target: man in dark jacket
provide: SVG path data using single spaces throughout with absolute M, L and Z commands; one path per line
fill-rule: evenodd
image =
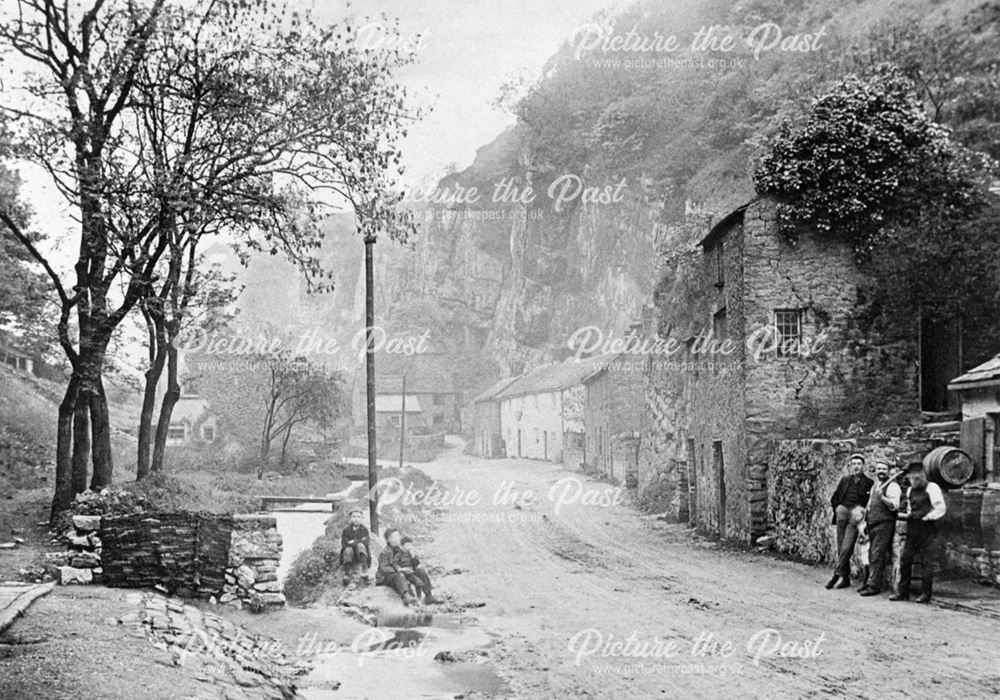
M 345 570 L 345 579 L 349 579 L 360 567 L 360 571 L 367 571 L 370 565 L 370 535 L 368 529 L 362 522 L 363 514 L 360 509 L 353 509 L 350 513 L 350 522 L 342 531 L 340 556 L 339 560 L 341 565 Z
M 850 584 L 850 567 L 851 559 L 858 536 L 858 528 L 864 516 L 873 481 L 864 474 L 865 458 L 857 453 L 850 456 L 850 473 L 842 477 L 831 498 L 831 504 L 834 510 L 833 522 L 837 527 L 837 546 L 838 556 L 833 575 L 825 588 L 848 588 Z
M 409 592 L 409 582 L 406 575 L 414 573 L 412 567 L 405 566 L 409 557 L 401 545 L 401 534 L 396 528 L 388 528 L 384 535 L 387 545 L 380 554 L 376 574 L 376 584 L 386 586 L 395 590 L 403 600 L 404 604 L 409 605 L 416 601 L 415 597 Z

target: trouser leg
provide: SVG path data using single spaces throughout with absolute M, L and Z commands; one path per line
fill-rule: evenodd
M 933 541 L 935 533 L 934 529 L 932 525 L 921 525 L 917 531 L 917 536 L 914 538 L 915 544 L 914 554 L 919 553 L 922 563 L 921 586 L 921 593 L 929 597 L 932 593 L 933 583 Z
M 917 537 L 911 528 L 908 529 L 900 560 L 900 576 L 898 588 L 898 594 L 905 597 L 909 595 L 912 572 L 912 568 Z
M 385 578 L 380 585 L 383 585 L 394 589 L 402 598 L 409 594 L 409 588 L 407 579 L 405 575 L 401 573 L 395 573 Z
M 838 533 L 840 532 L 842 509 L 846 516 L 846 521 L 843 528 L 843 536 L 839 550 L 836 572 L 842 579 L 849 580 L 851 559 L 858 536 L 858 527 L 859 519 L 855 511 L 849 511 L 842 506 L 838 508 Z
M 870 571 L 867 583 L 870 588 L 881 591 L 885 581 L 885 569 L 890 555 L 895 526 L 894 521 L 890 521 L 869 526 L 870 545 L 869 550 L 869 562 Z

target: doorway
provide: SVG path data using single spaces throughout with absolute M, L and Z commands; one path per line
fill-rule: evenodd
M 726 538 L 726 495 L 725 470 L 723 450 L 721 441 L 713 441 L 713 455 L 714 465 L 717 477 L 719 538 Z

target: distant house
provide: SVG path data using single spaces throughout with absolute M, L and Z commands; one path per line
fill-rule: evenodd
M 962 412 L 961 435 L 961 448 L 970 455 L 976 470 L 976 477 L 992 482 L 1000 482 L 1000 354 L 955 379 L 948 386 L 960 399 Z
M 503 436 L 501 425 L 500 405 L 499 394 L 520 377 L 512 377 L 500 380 L 472 400 L 470 414 L 470 418 L 472 434 L 472 442 L 468 447 L 470 454 L 489 458 L 493 458 L 506 456 L 503 447 Z
M 586 428 L 584 463 L 586 468 L 614 481 L 632 486 L 636 484 L 641 430 L 643 423 L 646 357 L 622 353 L 608 358 L 583 380 L 586 391 L 584 423 Z
M 11 367 L 16 370 L 29 374 L 34 374 L 34 357 L 28 353 L 18 349 L 16 341 L 6 333 L 0 333 L 0 363 Z
M 460 428 L 457 411 L 457 399 L 453 381 L 443 356 L 432 352 L 402 357 L 379 355 L 376 362 L 375 392 L 376 426 L 384 431 L 398 430 L 403 402 L 404 375 L 406 394 L 405 403 L 407 432 L 418 428 L 422 432 L 458 432 Z M 355 428 L 360 430 L 366 423 L 367 409 L 365 375 L 363 370 L 355 376 L 352 394 L 352 415 Z
M 520 377 L 498 393 L 494 399 L 499 402 L 500 428 L 507 456 L 551 461 L 577 467 L 582 463 L 585 447 L 585 427 L 584 418 L 585 388 L 582 380 L 590 374 L 606 356 L 578 361 L 574 359 L 541 367 Z
M 199 392 L 196 374 L 192 372 L 182 352 L 178 360 L 178 371 L 181 388 L 180 396 L 172 411 L 170 423 L 168 427 L 166 445 L 173 446 L 213 443 L 219 438 L 217 417 L 212 413 L 208 402 Z M 167 377 L 164 371 L 157 388 L 157 406 L 159 406 L 166 389 Z

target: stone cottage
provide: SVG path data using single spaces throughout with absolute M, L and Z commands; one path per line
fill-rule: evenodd
M 469 453 L 480 457 L 495 458 L 505 456 L 503 452 L 503 441 L 501 423 L 499 394 L 520 377 L 511 377 L 498 381 L 473 399 L 468 413 L 472 436 L 471 442 L 467 447 Z
M 607 356 L 585 359 L 570 359 L 563 362 L 543 366 L 520 377 L 496 395 L 500 409 L 500 428 L 507 456 L 542 460 L 560 463 L 576 468 L 584 457 L 585 430 L 584 417 L 585 390 L 583 379 L 594 371 Z
M 395 430 L 397 434 L 401 423 L 400 413 L 403 405 L 403 378 L 405 374 L 406 404 L 406 425 L 407 435 L 412 430 L 423 432 L 458 432 L 460 428 L 457 409 L 457 398 L 452 377 L 441 354 L 428 352 L 409 356 L 380 355 L 376 364 L 375 395 L 377 428 L 387 434 Z M 366 420 L 365 374 L 362 370 L 355 378 L 352 394 L 352 415 L 356 431 L 362 431 Z
M 676 352 L 652 358 L 649 366 L 648 413 L 639 468 L 639 487 L 706 532 L 745 541 L 763 534 L 769 526 L 768 461 L 776 440 L 822 437 L 860 421 L 868 425 L 900 425 L 921 422 L 921 410 L 941 410 L 940 389 L 947 386 L 947 369 L 972 358 L 946 356 L 961 349 L 962 338 L 921 337 L 919 319 L 913 319 L 913 332 L 885 340 L 866 337 L 858 320 L 859 293 L 867 279 L 849 240 L 837 234 L 800 230 L 792 240 L 777 229 L 775 201 L 766 197 L 754 199 L 723 217 L 665 268 L 657 290 L 658 336 L 673 340 Z M 818 510 L 830 494 L 809 495 Z M 668 242 L 675 250 L 682 245 L 675 240 Z
M 641 354 L 619 353 L 602 362 L 591 374 L 584 378 L 585 394 L 584 424 L 586 429 L 584 462 L 585 468 L 618 483 L 634 486 L 637 479 L 638 458 L 645 405 L 644 395 L 647 360 Z

